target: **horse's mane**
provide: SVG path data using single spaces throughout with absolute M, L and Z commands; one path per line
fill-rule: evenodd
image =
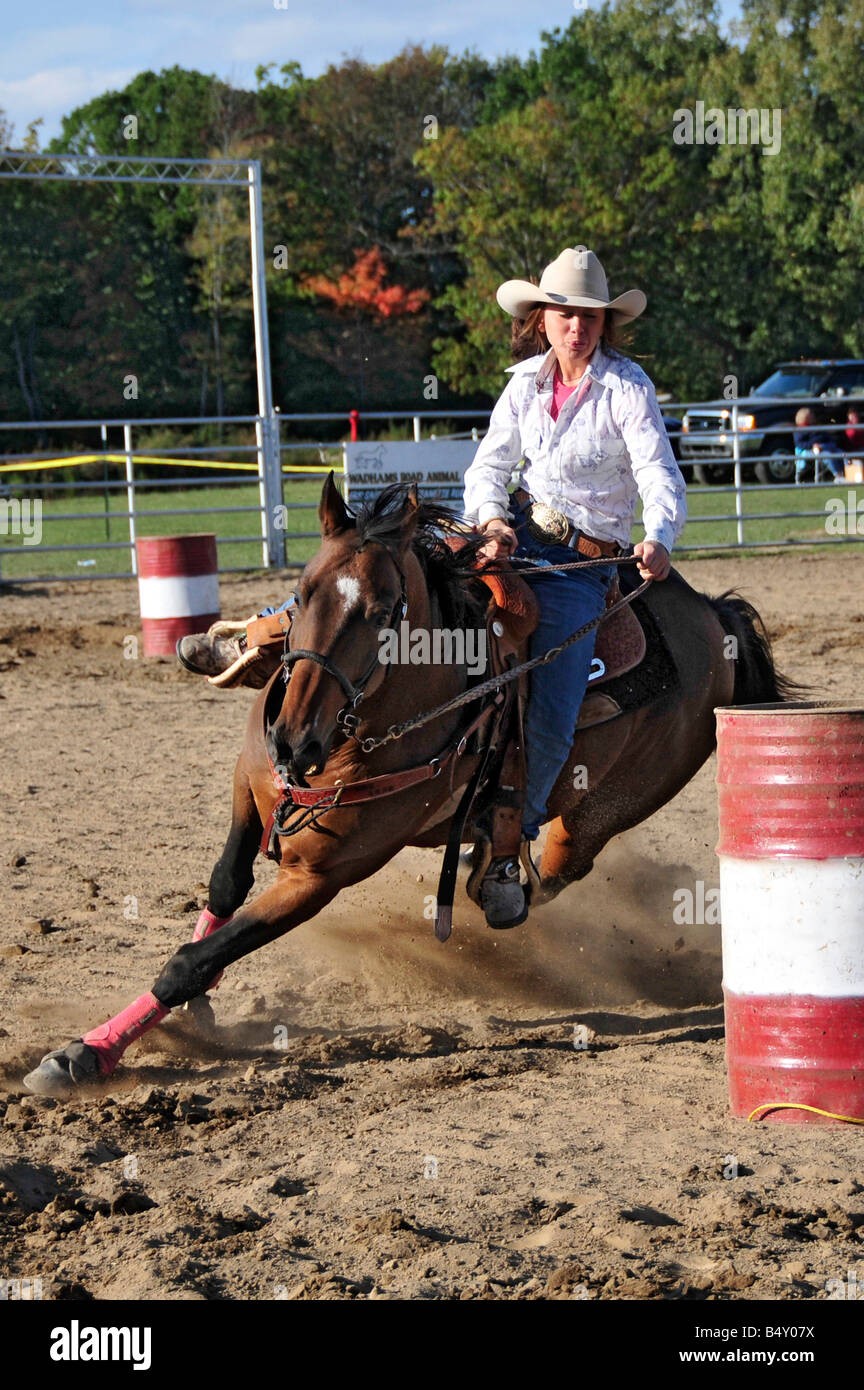
M 412 548 L 420 563 L 430 592 L 437 595 L 446 624 L 452 628 L 482 625 L 489 593 L 473 572 L 477 551 L 486 541 L 482 535 L 464 536 L 459 524 L 459 513 L 442 502 L 422 500 L 418 503 Z M 352 514 L 360 544 L 376 542 L 396 551 L 400 546 L 408 505 L 409 485 L 393 484 L 384 488 L 369 502 L 362 505 Z M 453 549 L 445 542 L 448 535 L 459 535 L 465 544 Z

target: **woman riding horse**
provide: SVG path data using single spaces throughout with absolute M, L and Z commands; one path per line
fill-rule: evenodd
M 645 539 L 634 547 L 642 577 L 663 581 L 670 571 L 670 552 L 686 521 L 685 484 L 671 449 L 652 384 L 645 372 L 615 348 L 618 327 L 643 313 L 647 296 L 635 288 L 610 300 L 604 268 L 592 251 L 567 248 L 544 271 L 538 286 L 522 280 L 507 281 L 498 288 L 497 303 L 513 318 L 511 379 L 494 408 L 488 431 L 465 475 L 465 513 L 490 538 L 479 554 L 490 561 L 511 555 L 541 565 L 619 555 L 628 544 L 638 496 L 642 498 Z M 525 726 L 526 794 L 522 817 L 522 837 L 533 841 L 538 836 L 551 790 L 570 752 L 593 656 L 594 632 L 532 674 Z M 532 641 L 531 657 L 553 646 L 602 612 L 614 567 L 594 566 L 547 575 L 533 584 L 541 612 Z M 481 884 L 480 898 L 490 926 L 514 927 L 527 919 L 528 907 L 516 857 L 509 855 L 493 858 Z M 241 638 L 218 629 L 181 639 L 178 657 L 187 668 L 213 677 L 242 662 Z M 242 683 L 264 685 L 273 667 L 258 664 L 242 671 Z M 524 458 L 521 486 L 510 496 L 507 483 Z
M 510 554 L 542 565 L 621 554 L 628 544 L 638 496 L 642 498 L 645 539 L 634 547 L 641 577 L 664 581 L 670 570 L 670 553 L 686 519 L 685 484 L 669 443 L 652 383 L 642 369 L 615 349 L 617 328 L 643 313 L 647 297 L 636 288 L 610 300 L 603 266 L 590 250 L 567 248 L 545 269 L 538 286 L 519 280 L 506 281 L 497 291 L 497 303 L 513 317 L 511 379 L 492 412 L 490 427 L 465 475 L 465 512 L 490 538 L 480 554 L 493 560 Z M 537 838 L 550 793 L 570 753 L 591 666 L 595 632 L 533 671 L 525 724 L 526 792 L 521 831 L 529 841 Z M 531 657 L 554 646 L 602 612 L 614 568 L 595 566 L 550 574 L 533 584 L 541 615 L 531 643 Z M 498 926 L 516 925 L 527 917 L 526 898 L 515 857 L 492 859 L 480 896 L 489 923 Z M 524 457 L 521 485 L 510 497 L 506 485 Z

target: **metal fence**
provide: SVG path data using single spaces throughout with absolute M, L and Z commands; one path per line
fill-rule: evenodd
M 0 583 L 130 577 L 136 574 L 135 538 L 155 522 L 175 518 L 175 528 L 184 530 L 192 518 L 207 518 L 210 528 L 232 518 L 248 518 L 250 528 L 217 533 L 220 573 L 286 565 L 286 542 L 313 542 L 315 529 L 287 529 L 288 520 L 317 508 L 307 489 L 291 486 L 333 469 L 344 471 L 342 440 L 281 440 L 281 422 L 296 427 L 326 422 L 329 429 L 357 433 L 358 422 L 369 439 L 382 422 L 410 421 L 414 441 L 435 437 L 434 424 L 467 422 L 465 430 L 437 438 L 479 438 L 489 412 L 441 410 L 406 412 L 336 412 L 282 416 L 197 417 L 0 423 L 0 434 L 64 431 L 80 436 L 98 429 L 102 448 L 91 453 L 53 452 L 48 459 L 34 451 L 0 454 L 0 524 L 0 540 L 6 540 L 19 522 L 18 544 L 0 544 Z M 756 453 L 741 446 L 753 433 L 741 423 L 747 406 L 729 400 L 717 453 L 700 453 L 698 463 L 728 470 L 730 483 L 691 491 L 687 531 L 676 549 L 681 552 L 757 549 L 784 544 L 835 544 L 864 539 L 864 516 L 860 535 L 853 524 L 842 534 L 828 534 L 825 507 L 765 510 L 762 497 L 795 491 L 799 500 L 824 491 L 825 457 L 815 454 L 809 462 L 814 478 L 767 484 L 744 481 L 759 460 L 796 462 L 794 454 L 771 451 L 771 436 L 791 437 L 792 422 L 758 428 L 759 437 L 768 439 L 767 452 Z M 93 523 L 101 513 L 80 508 L 80 501 L 96 493 L 103 495 L 106 539 L 38 544 L 38 555 L 87 553 L 88 559 L 76 561 L 76 572 L 27 573 L 7 561 L 29 549 L 21 531 L 24 500 L 70 496 L 71 509 L 49 512 L 46 523 Z M 216 427 L 246 436 L 248 441 L 147 448 L 143 434 L 155 429 Z M 226 505 L 208 504 L 148 508 L 148 492 L 170 492 L 226 489 Z M 100 459 L 105 466 L 102 480 L 27 481 L 21 473 L 63 471 Z M 821 520 L 821 534 L 757 536 L 755 522 L 808 522 Z M 680 441 L 682 413 L 717 408 L 717 401 L 663 404 L 671 439 Z M 731 527 L 735 539 L 697 542 L 691 528 L 708 525 Z M 147 467 L 173 463 L 184 471 L 177 476 L 147 477 Z M 226 563 L 228 547 L 246 547 L 246 563 Z M 128 568 L 102 567 L 101 560 L 125 553 Z M 733 510 L 713 510 L 713 498 L 734 497 Z M 844 424 L 819 426 L 820 432 L 837 434 L 842 448 Z M 119 431 L 123 447 L 108 449 L 108 430 Z M 246 500 L 229 499 L 228 489 L 246 486 Z M 795 398 L 794 408 L 811 403 L 825 405 L 819 398 Z M 125 523 L 123 539 L 109 539 L 117 523 Z M 316 463 L 297 463 L 297 455 L 317 454 Z M 710 502 L 707 512 L 692 506 L 697 497 Z M 112 494 L 123 502 L 123 510 L 111 507 Z M 696 460 L 681 460 L 685 476 Z M 747 510 L 751 495 L 758 510 Z M 108 477 L 109 465 L 117 470 L 117 477 Z
M 286 543 L 307 542 L 318 532 L 308 529 L 289 529 L 289 523 L 317 510 L 317 499 L 309 500 L 298 485 L 333 469 L 338 475 L 345 471 L 342 439 L 288 441 L 281 438 L 282 420 L 295 427 L 319 422 L 342 434 L 347 423 L 356 432 L 357 412 L 302 414 L 281 417 L 275 413 L 269 422 L 258 416 L 208 417 L 162 417 L 74 421 L 0 422 L 0 435 L 13 431 L 22 436 L 64 431 L 78 439 L 98 431 L 102 447 L 86 453 L 79 449 L 6 452 L 0 456 L 0 542 L 9 542 L 11 532 L 19 536 L 18 544 L 0 543 L 0 583 L 30 583 L 58 580 L 134 577 L 137 569 L 135 543 L 138 536 L 173 518 L 175 529 L 186 530 L 190 518 L 205 518 L 209 529 L 216 526 L 220 574 L 286 565 Z M 81 500 L 101 494 L 104 499 L 105 539 L 42 541 L 31 549 L 40 556 L 60 554 L 87 555 L 72 571 L 33 572 L 34 566 L 21 567 L 29 547 L 22 533 L 21 503 L 70 496 L 71 509 L 53 510 L 43 516 L 45 526 L 82 531 L 104 515 L 92 508 L 80 510 Z M 147 494 L 176 491 L 192 492 L 254 488 L 256 499 L 234 503 L 147 507 Z M 153 429 L 192 429 L 216 427 L 248 440 L 166 447 L 149 447 L 141 437 Z M 372 430 L 379 421 L 411 420 L 414 440 L 422 438 L 423 427 L 440 421 L 485 420 L 488 411 L 369 412 L 362 417 Z M 66 477 L 69 470 L 102 462 L 105 475 L 99 480 Z M 239 564 L 226 562 L 224 548 L 255 546 L 255 556 Z M 184 471 L 178 476 L 146 477 L 148 466 L 172 464 Z M 249 520 L 249 530 L 217 529 L 223 521 L 241 516 Z M 127 568 L 105 567 L 102 560 L 121 553 L 128 562 Z M 56 473 L 64 480 L 37 481 L 25 475 Z M 109 538 L 118 523 L 125 523 L 123 539 Z M 109 430 L 122 441 L 117 449 L 109 447 Z M 296 457 L 316 455 L 316 463 L 297 463 Z M 480 438 L 477 425 L 462 437 Z M 111 504 L 112 495 L 125 502 L 122 510 Z M 108 477 L 109 465 L 117 475 Z
M 829 535 L 826 524 L 830 512 L 826 501 L 817 509 L 769 510 L 746 511 L 746 498 L 791 491 L 800 496 L 802 491 L 823 494 L 826 483 L 834 487 L 833 471 L 826 452 L 787 451 L 770 448 L 772 439 L 787 439 L 797 431 L 793 415 L 804 406 L 826 407 L 825 397 L 764 397 L 724 401 L 725 422 L 712 431 L 700 431 L 708 444 L 705 452 L 679 461 L 684 473 L 697 466 L 726 470 L 732 478 L 728 484 L 705 487 L 705 496 L 734 495 L 734 512 L 696 514 L 688 507 L 688 526 L 722 523 L 734 523 L 736 540 L 726 542 L 715 541 L 704 545 L 687 543 L 686 537 L 676 547 L 677 551 L 747 550 L 797 544 L 813 545 L 840 544 L 864 540 L 864 528 L 846 526 L 842 533 Z M 746 526 L 755 522 L 818 520 L 822 522 L 823 534 L 764 539 L 746 535 Z M 837 437 L 836 452 L 846 464 L 843 481 L 864 481 L 864 452 L 859 448 L 847 449 L 844 436 L 848 423 L 815 423 L 819 433 Z M 789 479 L 765 483 L 744 481 L 759 464 L 784 465 Z M 687 413 L 706 411 L 718 412 L 717 400 L 687 403 L 664 403 L 663 412 Z M 754 410 L 784 408 L 793 418 L 771 425 L 754 424 Z M 852 395 L 842 398 L 843 405 L 864 406 L 864 398 Z M 765 446 L 755 451 L 744 448 L 756 434 Z M 679 444 L 684 435 L 680 429 L 669 433 Z M 838 406 L 841 398 L 830 398 Z M 837 517 L 836 505 L 830 511 Z M 699 435 L 689 434 L 693 442 Z

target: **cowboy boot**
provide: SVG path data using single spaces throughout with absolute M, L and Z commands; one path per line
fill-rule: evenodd
M 241 684 L 258 689 L 264 687 L 278 666 L 290 617 L 283 625 L 280 613 L 259 619 L 256 614 L 242 622 L 219 621 L 211 626 L 207 633 L 186 635 L 176 645 L 177 660 L 189 671 L 206 676 L 208 682 L 221 688 L 232 688 Z
M 176 645 L 176 655 L 184 668 L 196 674 L 212 676 L 221 674 L 243 655 L 245 647 L 246 622 L 239 623 L 219 621 L 205 633 L 190 634 L 179 639 Z
M 525 889 L 520 881 L 520 865 L 518 856 L 500 856 L 492 859 L 482 880 L 480 890 L 480 902 L 486 917 L 487 924 L 494 929 L 507 929 L 520 925 L 528 918 L 528 905 Z
M 496 799 L 487 813 L 486 822 L 489 828 L 492 856 L 480 883 L 479 898 L 489 926 L 495 929 L 507 929 L 521 924 L 528 917 L 528 898 L 520 880 L 521 824 L 522 790 L 510 785 L 499 787 Z

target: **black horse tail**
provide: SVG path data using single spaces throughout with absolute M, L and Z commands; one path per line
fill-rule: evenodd
M 708 599 L 727 635 L 735 638 L 737 643 L 733 700 L 734 706 L 756 703 L 784 703 L 798 700 L 811 693 L 809 688 L 780 673 L 776 667 L 769 637 L 761 617 L 755 608 L 734 590 L 728 590 L 718 597 Z

